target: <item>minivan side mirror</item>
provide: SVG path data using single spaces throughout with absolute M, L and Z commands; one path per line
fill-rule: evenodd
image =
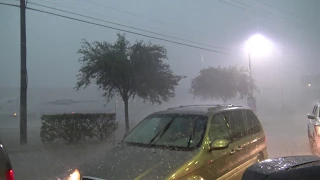
M 313 114 L 309 114 L 307 115 L 308 119 L 316 119 L 316 118 Z
M 210 151 L 214 150 L 218 150 L 228 148 L 229 144 L 230 144 L 230 140 L 222 139 L 217 139 L 210 143 Z

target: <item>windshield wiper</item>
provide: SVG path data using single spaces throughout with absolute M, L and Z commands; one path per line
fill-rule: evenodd
M 189 137 L 188 144 L 187 143 L 187 148 L 189 148 L 191 141 L 194 137 L 196 127 L 197 123 L 196 125 L 196 119 L 194 119 L 193 122 L 193 129 Z
M 159 135 L 159 137 L 158 141 L 168 129 L 172 123 L 174 121 L 175 117 L 173 118 L 166 124 L 164 128 L 160 131 L 150 140 L 149 144 L 150 146 Z

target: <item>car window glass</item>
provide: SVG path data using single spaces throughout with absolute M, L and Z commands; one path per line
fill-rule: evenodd
M 252 111 L 248 110 L 242 112 L 244 112 L 245 122 L 245 126 L 247 136 L 248 135 L 252 135 L 257 133 L 261 131 L 262 130 L 260 122 L 257 117 Z
M 200 142 L 205 130 L 204 128 L 207 121 L 203 121 L 202 118 L 191 116 L 188 117 L 186 116 L 182 117 L 178 117 L 174 119 L 174 120 L 167 130 L 156 144 L 159 145 L 173 145 L 183 147 L 188 145 L 188 142 L 191 136 L 192 140 L 190 143 L 189 147 L 193 147 L 197 146 L 199 142 Z
M 194 148 L 200 146 L 205 132 L 208 116 L 197 115 L 169 114 L 156 114 L 150 116 L 146 118 L 133 129 L 124 139 L 124 143 L 146 145 L 158 146 L 162 146 L 188 148 Z
M 243 117 L 244 115 L 242 111 L 243 110 L 232 110 L 234 111 L 229 111 L 225 113 L 225 116 L 227 124 L 230 130 L 230 134 L 233 139 L 237 139 L 243 137 L 243 136 L 245 133 L 244 120 L 245 118 Z
M 135 142 L 142 143 L 146 143 L 151 140 L 150 139 L 149 136 L 154 136 L 173 118 L 171 117 L 154 117 L 149 120 L 145 121 L 142 121 L 129 135 L 128 134 L 130 141 Z
M 179 118 L 175 118 L 175 119 L 169 127 L 165 134 L 164 134 L 162 139 L 170 138 L 174 137 L 179 136 L 179 138 L 188 138 L 192 132 L 193 128 L 193 119 L 189 118 L 190 119 L 186 118 L 178 117 Z
M 229 128 L 228 128 L 225 116 L 221 113 L 214 116 L 211 122 L 209 130 L 209 139 L 212 141 L 219 139 L 225 139 L 230 140 Z

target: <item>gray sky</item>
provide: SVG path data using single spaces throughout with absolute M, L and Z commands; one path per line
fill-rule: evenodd
M 133 42 L 137 39 L 149 40 L 153 43 L 164 45 L 168 50 L 169 63 L 177 74 L 186 75 L 190 78 L 196 76 L 200 69 L 207 66 L 228 65 L 247 65 L 247 58 L 242 49 L 244 41 L 251 35 L 255 33 L 260 33 L 268 37 L 276 44 L 283 47 L 281 51 L 284 56 L 284 77 L 288 81 L 293 80 L 291 76 L 306 73 L 306 67 L 318 69 L 317 59 L 319 55 L 319 25 L 317 7 L 320 7 L 320 1 L 314 0 L 222 0 L 228 3 L 217 0 L 204 0 L 200 1 L 182 0 L 173 1 L 169 0 L 154 1 L 146 0 L 121 0 L 116 1 L 106 0 L 29 0 L 33 2 L 94 17 L 164 34 L 212 45 L 223 48 L 231 49 L 232 55 L 225 55 L 192 48 L 130 34 L 127 34 L 128 39 Z M 73 87 L 76 81 L 76 75 L 79 68 L 76 51 L 80 48 L 80 42 L 82 38 L 92 41 L 115 41 L 117 31 L 91 25 L 33 11 L 27 10 L 27 57 L 29 80 L 29 87 Z M 0 87 L 19 87 L 20 62 L 19 31 L 19 8 L 0 5 Z M 280 55 L 275 55 L 268 58 L 253 60 L 253 72 L 259 83 L 270 82 L 270 76 L 274 75 L 273 71 Z M 63 13 L 28 4 L 28 7 L 37 8 L 61 14 Z M 188 79 L 181 82 L 182 86 L 189 87 L 191 81 Z M 12 0 L 0 0 L 2 2 L 17 4 L 19 2 Z M 96 21 L 95 22 L 107 25 L 109 24 Z M 265 2 L 272 7 L 259 2 Z M 115 10 L 106 6 L 112 7 L 120 10 Z M 132 14 L 127 13 L 123 11 L 131 12 Z M 203 56 L 204 64 L 201 59 Z M 77 16 L 67 15 L 73 17 Z M 118 27 L 114 25 L 109 26 Z

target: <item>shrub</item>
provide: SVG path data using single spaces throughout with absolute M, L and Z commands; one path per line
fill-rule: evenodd
M 77 142 L 83 140 L 87 138 L 93 138 L 95 137 L 101 140 L 107 139 L 118 126 L 118 124 L 115 120 L 115 114 L 113 113 L 109 114 L 103 113 L 89 114 L 91 113 L 77 113 L 73 114 L 66 114 L 44 115 L 41 116 L 41 120 L 42 124 L 40 134 L 41 141 L 44 143 L 47 142 L 51 142 L 57 140 L 63 140 L 69 143 Z

